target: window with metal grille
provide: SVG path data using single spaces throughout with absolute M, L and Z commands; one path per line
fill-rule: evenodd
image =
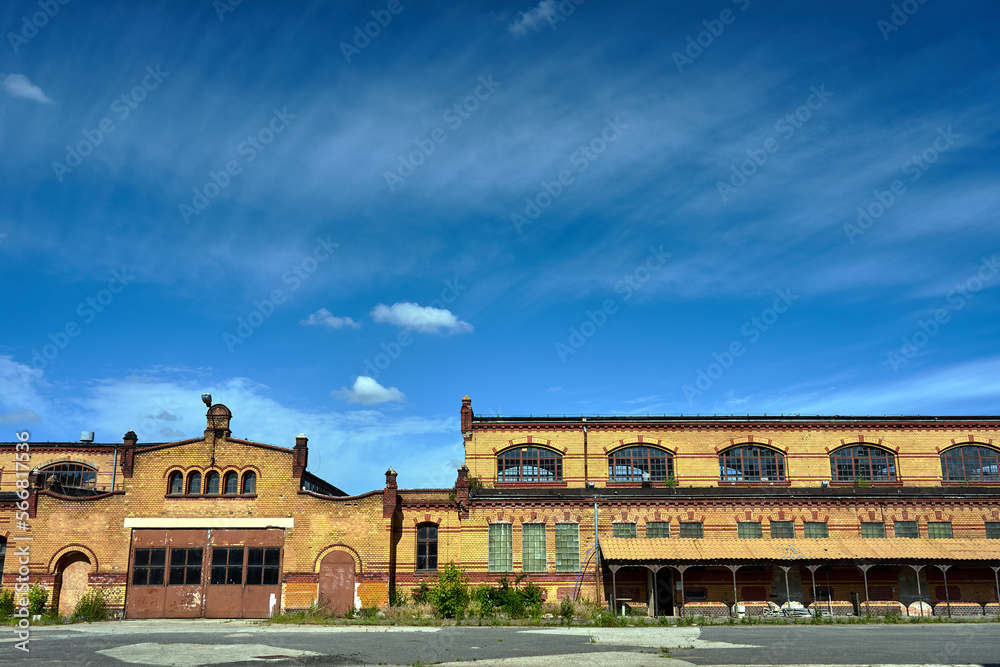
M 670 525 L 669 522 L 646 522 L 646 537 L 651 538 L 670 537 L 669 530 Z
M 875 538 L 885 538 L 886 536 L 885 524 L 881 522 L 861 522 L 861 533 L 862 537 Z
M 189 494 L 200 494 L 201 490 L 201 474 L 198 472 L 193 472 L 188 475 L 187 492 Z
M 421 570 L 437 570 L 438 544 L 438 525 L 430 523 L 425 523 L 417 526 L 417 558 L 416 569 Z
M 704 538 L 704 527 L 702 522 L 679 522 L 679 538 Z
M 902 538 L 919 538 L 919 534 L 918 523 L 915 521 L 894 521 L 894 531 L 895 537 Z
M 206 474 L 205 487 L 205 493 L 211 495 L 215 495 L 219 494 L 219 484 L 220 480 L 219 473 L 214 471 Z
M 857 445 L 837 450 L 831 454 L 831 476 L 836 481 L 862 481 L 875 482 L 894 481 L 896 477 L 895 459 L 893 454 L 885 450 L 865 445 Z
M 644 475 L 648 475 L 648 481 L 664 481 L 674 476 L 672 454 L 657 448 L 645 446 L 632 446 L 612 452 L 609 456 L 609 481 L 644 481 Z
M 152 585 L 159 586 L 164 584 L 164 578 L 166 559 L 166 548 L 141 548 L 135 550 L 132 585 Z
M 522 527 L 522 571 L 527 572 L 546 572 L 546 545 L 545 524 L 533 523 L 524 523 Z
M 723 451 L 719 456 L 720 480 L 728 481 L 768 482 L 785 480 L 785 464 L 783 454 L 771 449 L 752 445 L 747 445 Z
M 170 474 L 169 489 L 168 493 L 176 495 L 183 493 L 183 475 L 179 472 L 175 472 Z
M 493 572 L 509 572 L 513 571 L 512 554 L 512 524 L 506 523 L 493 523 L 489 525 L 488 542 L 488 571 Z
M 556 525 L 555 531 L 556 565 L 556 572 L 578 572 L 580 568 L 579 525 L 574 523 L 561 523 Z
M 827 522 L 803 522 L 803 536 L 806 538 L 828 538 L 829 536 Z
M 201 584 L 201 576 L 203 560 L 203 548 L 172 548 L 170 556 L 169 585 L 184 585 Z
M 562 455 L 550 450 L 536 447 L 521 447 L 503 452 L 497 456 L 497 481 L 501 483 L 537 483 L 562 482 Z
M 947 481 L 993 482 L 1000 482 L 1000 451 L 982 446 L 969 445 L 950 449 L 942 453 L 941 457 L 943 478 Z
M 249 471 L 244 474 L 242 485 L 242 493 L 246 495 L 252 495 L 256 493 L 256 476 L 255 472 Z
M 928 522 L 928 537 L 938 539 L 947 539 L 953 537 L 951 522 Z
M 238 482 L 238 474 L 235 472 L 227 472 L 224 478 L 224 493 L 227 495 L 233 495 L 237 494 Z
M 986 537 L 989 539 L 1000 539 L 1000 522 L 986 522 L 985 527 Z
M 50 476 L 54 477 L 59 484 L 66 487 L 87 488 L 94 488 L 98 471 L 93 467 L 77 463 L 56 463 L 40 469 L 41 479 L 47 481 Z
M 212 551 L 212 561 L 210 577 L 210 585 L 243 585 L 244 547 L 215 547 Z
M 637 537 L 637 529 L 635 523 L 613 523 L 613 537 L 633 538 Z
M 738 522 L 737 526 L 738 528 L 738 537 L 743 538 L 762 538 L 762 528 L 760 522 Z
M 275 585 L 279 584 L 280 560 L 280 548 L 267 548 L 249 547 L 247 552 L 246 585 Z
M 770 521 L 770 532 L 771 538 L 791 539 L 795 537 L 794 525 L 794 521 Z

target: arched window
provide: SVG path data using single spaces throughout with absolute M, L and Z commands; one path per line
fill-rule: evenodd
M 205 493 L 211 495 L 215 495 L 219 494 L 219 482 L 220 480 L 218 472 L 213 471 L 207 474 L 205 483 L 206 487 Z
M 783 454 L 771 449 L 752 445 L 745 445 L 726 450 L 719 455 L 720 479 L 724 481 L 769 482 L 785 480 L 785 464 Z
M 169 478 L 168 489 L 168 494 L 183 494 L 183 475 L 179 472 L 172 472 Z
M 975 445 L 969 445 L 954 448 L 947 450 L 941 454 L 942 469 L 943 479 L 947 481 L 989 482 L 1000 482 L 1000 451 L 983 446 Z
M 41 478 L 45 482 L 51 476 L 55 477 L 59 484 L 65 487 L 93 488 L 96 482 L 97 470 L 90 466 L 84 464 L 67 462 L 54 464 L 40 468 Z
M 236 472 L 228 472 L 224 478 L 224 493 L 227 495 L 233 495 L 237 494 L 238 476 Z
M 664 481 L 674 476 L 672 454 L 657 448 L 640 445 L 636 445 L 614 451 L 609 456 L 609 481 L 644 481 L 644 475 L 648 474 L 648 481 Z
M 187 484 L 187 494 L 201 494 L 201 473 L 196 471 L 189 474 Z
M 831 476 L 834 481 L 860 481 L 875 482 L 896 481 L 896 472 L 894 455 L 884 449 L 862 445 L 854 445 L 836 451 L 831 454 Z
M 417 555 L 416 570 L 437 570 L 438 543 L 438 526 L 433 523 L 422 523 L 417 526 Z
M 256 474 L 252 471 L 248 471 L 243 475 L 242 488 L 242 493 L 245 494 L 252 495 L 256 493 Z
M 497 455 L 497 481 L 501 483 L 531 483 L 562 482 L 562 456 L 554 451 L 530 446 L 508 450 Z

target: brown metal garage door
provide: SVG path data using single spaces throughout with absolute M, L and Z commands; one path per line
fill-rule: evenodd
M 230 618 L 264 618 L 277 609 L 280 601 L 280 577 L 284 533 L 282 529 L 239 530 L 221 529 L 169 530 L 137 529 L 133 531 L 126 613 L 129 618 L 172 618 L 195 617 Z

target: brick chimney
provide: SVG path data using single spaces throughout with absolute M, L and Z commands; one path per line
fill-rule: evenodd
M 296 443 L 293 449 L 293 466 L 292 473 L 294 478 L 300 478 L 306 469 L 308 461 L 308 449 L 307 445 L 308 439 L 304 434 L 299 434 L 296 438 Z
M 138 438 L 135 432 L 130 429 L 123 437 L 123 450 L 120 457 L 120 465 L 122 472 L 124 478 L 131 478 L 133 473 L 134 459 L 135 450 Z
M 397 474 L 391 466 L 386 472 L 386 485 L 383 494 L 383 518 L 391 518 L 395 511 L 398 500 Z
M 472 422 L 474 413 L 471 407 L 471 398 L 467 395 L 462 399 L 461 418 L 461 430 L 465 441 L 471 440 L 472 436 Z
M 458 507 L 459 517 L 464 519 L 469 517 L 470 480 L 468 476 L 469 470 L 467 466 L 463 465 L 458 471 L 458 477 L 456 483 L 456 503 Z

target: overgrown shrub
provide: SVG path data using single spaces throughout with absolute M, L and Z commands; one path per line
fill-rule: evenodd
M 567 595 L 560 603 L 560 608 L 559 612 L 562 619 L 567 623 L 571 623 L 574 617 L 575 609 L 573 602 Z
M 8 589 L 0 591 L 0 619 L 6 619 L 12 616 L 15 609 L 14 592 Z
M 108 617 L 108 604 L 103 590 L 95 588 L 90 590 L 81 597 L 76 606 L 72 615 L 72 619 L 89 620 L 93 621 L 106 620 Z
M 444 568 L 439 571 L 437 584 L 429 594 L 430 600 L 434 605 L 438 615 L 448 618 L 461 618 L 467 609 L 470 599 L 468 578 L 462 570 L 455 566 L 453 562 L 449 562 Z
M 42 614 L 48 599 L 48 590 L 36 583 L 31 586 L 28 593 L 29 607 L 29 613 L 32 615 L 38 615 Z
M 411 595 L 412 599 L 415 604 L 425 604 L 430 602 L 432 590 L 430 586 L 425 582 L 421 582 L 420 586 L 412 589 Z
M 406 595 L 400 587 L 396 586 L 391 589 L 389 595 L 389 603 L 390 607 L 401 606 L 407 604 Z

